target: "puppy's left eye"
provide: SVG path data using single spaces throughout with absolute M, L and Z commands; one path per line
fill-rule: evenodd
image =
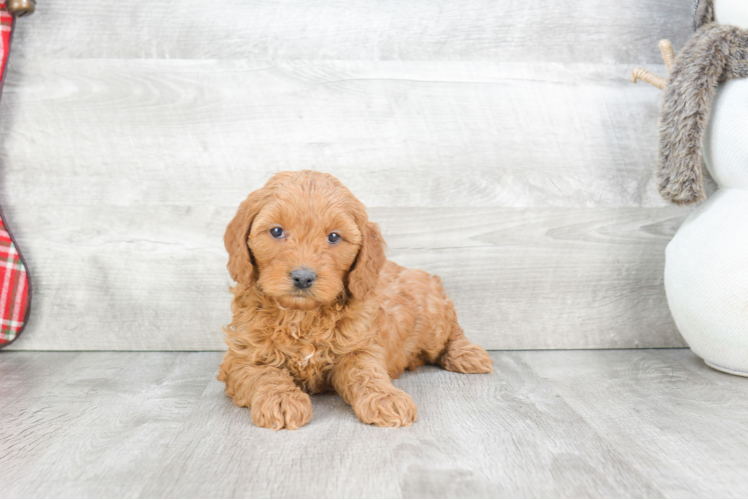
M 331 243 L 337 243 L 340 239 L 341 238 L 340 234 L 336 233 L 337 232 L 333 232 L 328 235 L 328 242 Z

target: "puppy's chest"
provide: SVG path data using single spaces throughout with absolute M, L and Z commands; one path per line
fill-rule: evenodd
M 328 343 L 313 339 L 313 337 L 301 331 L 290 329 L 278 338 L 273 348 L 283 355 L 283 364 L 301 387 L 308 392 L 322 392 L 330 389 L 329 384 L 329 374 L 339 357 Z
M 316 344 L 299 342 L 299 345 L 289 346 L 284 350 L 285 360 L 285 366 L 300 386 L 306 391 L 311 393 L 329 391 L 329 375 L 335 363 L 335 357 L 327 346 Z

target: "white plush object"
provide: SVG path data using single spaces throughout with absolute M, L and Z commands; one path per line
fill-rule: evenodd
M 714 99 L 709 127 L 703 141 L 704 156 L 709 170 L 720 189 L 690 215 L 667 247 L 666 256 L 665 284 L 669 306 L 678 328 L 692 350 L 714 368 L 734 374 L 748 376 L 748 79 L 729 80 L 720 86 Z
M 715 22 L 722 24 L 728 24 L 739 27 L 742 29 L 748 29 L 748 1 L 744 0 L 714 0 L 714 14 Z

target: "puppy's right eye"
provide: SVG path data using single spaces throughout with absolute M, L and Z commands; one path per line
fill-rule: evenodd
M 284 236 L 284 232 L 282 228 L 280 227 L 275 227 L 270 230 L 271 237 L 272 236 L 275 238 L 280 238 Z

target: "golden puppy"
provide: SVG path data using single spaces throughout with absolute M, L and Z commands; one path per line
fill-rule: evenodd
M 391 378 L 425 363 L 437 364 L 450 371 L 465 373 L 491 373 L 493 364 L 486 350 L 469 342 L 460 328 L 452 302 L 445 296 L 440 279 L 425 272 L 406 269 L 386 259 L 384 242 L 377 225 L 369 222 L 364 205 L 333 176 L 312 171 L 278 173 L 262 188 L 248 195 L 225 232 L 225 245 L 229 255 L 228 270 L 235 281 L 232 322 L 225 330 L 229 348 L 218 374 L 236 405 L 249 407 L 254 424 L 273 429 L 296 429 L 310 421 L 312 414 L 310 394 L 336 390 L 364 423 L 394 427 L 411 425 L 417 418 L 417 408 L 409 395 L 393 386 Z

